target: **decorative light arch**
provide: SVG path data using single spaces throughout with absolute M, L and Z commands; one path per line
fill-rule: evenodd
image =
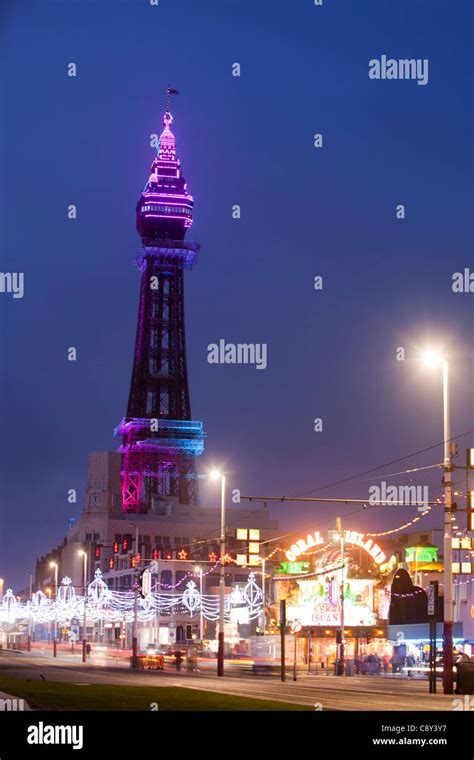
M 37 623 L 45 623 L 55 620 L 66 623 L 75 617 L 82 617 L 84 613 L 84 597 L 76 595 L 71 579 L 67 577 L 62 580 L 56 598 L 48 599 L 41 590 L 33 594 L 31 602 L 18 603 L 11 589 L 7 590 L 0 604 L 0 623 L 11 624 L 18 620 L 31 619 Z M 201 595 L 194 580 L 190 579 L 182 593 L 159 592 L 151 592 L 144 597 L 138 594 L 138 608 L 137 615 L 139 622 L 153 619 L 157 613 L 164 617 L 173 613 L 189 617 L 202 613 L 207 620 L 215 621 L 219 620 L 220 604 L 219 596 L 205 594 Z M 131 622 L 134 617 L 135 591 L 120 592 L 109 589 L 98 568 L 93 581 L 87 586 L 86 609 L 88 620 L 112 622 L 116 621 Z M 261 614 L 263 597 L 262 589 L 257 585 L 254 572 L 250 572 L 246 583 L 242 588 L 238 586 L 224 597 L 225 620 L 230 622 L 232 610 L 236 608 L 247 608 L 249 621 L 255 619 Z

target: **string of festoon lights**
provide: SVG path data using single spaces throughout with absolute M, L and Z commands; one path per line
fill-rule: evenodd
M 461 586 L 466 585 L 473 582 L 474 580 L 474 578 L 469 578 L 469 579 L 462 581 L 457 581 L 452 585 L 457 586 Z
M 189 578 L 195 575 L 195 572 L 189 570 L 179 581 L 174 584 L 168 584 L 161 582 L 157 580 L 154 585 L 156 589 L 158 586 L 162 589 L 173 589 L 177 588 L 185 582 Z M 202 573 L 202 577 L 205 577 L 216 570 L 220 565 L 220 560 L 219 558 L 208 571 Z M 227 563 L 227 557 L 226 559 L 226 565 Z
M 36 591 L 26 603 L 18 602 L 11 588 L 7 590 L 0 603 L 0 623 L 10 624 L 20 620 L 31 620 L 37 623 L 45 623 L 55 620 L 60 623 L 66 623 L 75 617 L 81 618 L 86 612 L 87 618 L 95 621 L 102 620 L 108 622 L 130 622 L 134 619 L 135 591 L 117 591 L 109 589 L 99 568 L 95 573 L 95 579 L 88 585 L 86 597 L 77 595 L 70 577 L 64 577 L 54 599 L 50 599 L 41 591 Z M 186 587 L 181 594 L 150 591 L 145 597 L 137 593 L 137 617 L 139 621 L 151 620 L 158 615 L 182 614 L 191 617 L 201 613 L 208 620 L 219 620 L 220 604 L 219 595 L 201 594 L 194 580 L 188 580 Z M 229 622 L 237 617 L 250 621 L 258 617 L 261 612 L 263 596 L 262 589 L 257 585 L 254 572 L 250 572 L 246 584 L 236 585 L 224 598 L 225 621 Z
M 414 524 L 430 513 L 431 510 L 431 506 L 428 506 L 426 510 L 422 513 L 411 520 L 395 528 L 386 531 L 380 532 L 367 532 L 365 535 L 369 537 L 379 537 L 393 534 L 402 530 Z

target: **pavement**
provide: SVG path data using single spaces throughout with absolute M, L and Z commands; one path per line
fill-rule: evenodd
M 0 672 L 23 678 L 39 678 L 40 674 L 47 680 L 78 684 L 93 683 L 120 685 L 169 686 L 281 701 L 312 706 L 317 710 L 331 709 L 353 711 L 452 711 L 454 695 L 428 694 L 428 682 L 424 680 L 385 678 L 381 676 L 366 676 L 338 677 L 331 675 L 311 675 L 300 673 L 296 682 L 292 680 L 292 674 L 288 673 L 286 683 L 275 677 L 249 675 L 228 669 L 228 674 L 221 679 L 211 672 L 177 672 L 167 668 L 163 671 L 131 671 L 125 662 L 109 664 L 82 663 L 79 658 L 66 660 L 62 658 L 52 659 L 50 654 L 5 652 L 0 658 Z

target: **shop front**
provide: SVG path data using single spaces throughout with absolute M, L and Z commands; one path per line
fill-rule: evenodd
M 360 533 L 346 531 L 343 557 L 340 550 L 325 545 L 319 550 L 320 536 L 315 535 L 294 544 L 287 555 L 288 562 L 283 563 L 275 575 L 278 597 L 286 600 L 286 618 L 288 623 L 299 621 L 302 627 L 299 637 L 304 643 L 298 647 L 310 671 L 332 671 L 339 656 L 343 635 L 345 664 L 347 674 L 375 672 L 388 672 L 394 647 L 387 637 L 387 626 L 390 601 L 390 580 L 394 567 L 377 545 Z

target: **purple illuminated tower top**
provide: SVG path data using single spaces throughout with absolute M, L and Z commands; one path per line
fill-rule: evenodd
M 164 128 L 160 136 L 158 153 L 151 166 L 151 174 L 140 199 L 137 205 L 137 229 L 144 242 L 159 239 L 183 240 L 187 229 L 192 225 L 193 198 L 187 191 L 187 186 L 182 174 L 180 162 L 176 155 L 176 148 L 175 137 L 170 128 L 173 118 L 170 112 L 166 110 L 163 120 Z
M 137 205 L 137 230 L 143 243 L 137 261 L 141 273 L 140 297 L 132 378 L 127 413 L 116 431 L 122 438 L 122 488 L 123 510 L 131 513 L 152 511 L 160 513 L 172 496 L 182 505 L 198 505 L 198 492 L 194 458 L 203 452 L 202 422 L 192 421 L 187 372 L 184 313 L 184 270 L 191 268 L 199 253 L 199 244 L 184 241 L 186 232 L 192 223 L 193 198 L 188 192 L 176 151 L 175 138 L 170 128 L 173 119 L 168 109 L 164 115 L 157 155 L 152 162 L 151 173 Z

